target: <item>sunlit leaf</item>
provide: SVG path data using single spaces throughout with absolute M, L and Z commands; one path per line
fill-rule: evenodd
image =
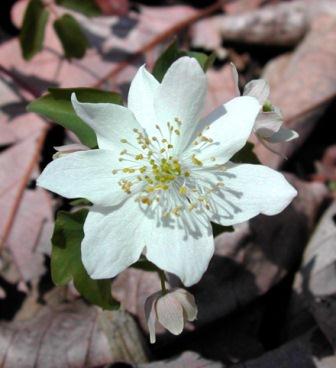
M 20 35 L 20 42 L 22 53 L 24 59 L 29 60 L 41 50 L 43 46 L 46 24 L 48 19 L 49 13 L 45 8 L 41 0 L 31 0 L 28 5 L 24 16 L 23 23 Z
M 56 219 L 54 231 L 52 238 L 51 273 L 53 281 L 57 285 L 64 285 L 73 280 L 75 287 L 82 296 L 90 302 L 99 306 L 105 309 L 115 309 L 120 305 L 112 298 L 111 291 L 111 280 L 94 280 L 89 277 L 81 261 L 81 242 L 84 236 L 83 227 L 88 211 L 86 208 L 73 213 L 62 211 L 59 212 Z
M 49 93 L 31 102 L 27 107 L 28 111 L 37 113 L 59 124 L 75 133 L 81 142 L 88 147 L 93 148 L 97 146 L 97 140 L 94 131 L 77 116 L 72 106 L 70 98 L 72 93 L 75 92 L 78 99 L 82 102 L 90 102 L 94 103 L 101 102 L 105 102 L 117 104 L 122 104 L 122 99 L 120 95 L 116 93 L 88 88 L 79 88 L 59 89 L 54 88 L 49 89 Z

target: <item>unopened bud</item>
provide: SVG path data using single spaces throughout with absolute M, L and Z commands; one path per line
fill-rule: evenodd
M 150 336 L 150 342 L 154 344 L 156 340 L 155 329 L 156 323 L 159 323 L 170 332 L 175 335 L 181 334 L 183 330 L 186 321 L 194 321 L 197 316 L 197 308 L 194 297 L 192 294 L 183 289 L 174 289 L 163 295 L 161 291 L 153 294 L 149 297 L 147 299 L 145 303 L 145 313 Z
M 53 147 L 57 152 L 53 155 L 53 159 L 56 159 L 66 155 L 72 153 L 79 151 L 84 151 L 89 150 L 89 147 L 86 146 L 82 144 L 79 144 L 75 143 L 77 144 L 72 144 L 60 146 Z

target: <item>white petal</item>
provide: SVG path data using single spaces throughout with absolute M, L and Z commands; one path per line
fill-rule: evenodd
M 188 321 L 193 321 L 196 319 L 198 311 L 194 296 L 185 290 L 183 289 L 178 289 L 173 292 L 174 297 L 179 301 L 183 308 L 185 314 Z
M 175 147 L 175 152 L 181 152 L 187 146 L 189 142 L 196 133 L 198 129 L 198 123 L 204 104 L 207 86 L 205 74 L 199 64 L 194 58 L 186 57 L 182 57 L 173 63 L 165 74 L 161 84 L 158 88 L 154 100 L 154 107 L 162 129 L 164 128 L 164 135 L 168 135 L 166 127 L 167 122 L 173 123 L 176 127 L 175 118 L 180 119 L 182 123 L 180 129 L 180 137 L 172 133 L 172 142 Z
M 253 80 L 246 84 L 245 86 L 243 95 L 245 95 L 257 98 L 260 104 L 263 105 L 269 96 L 270 92 L 270 90 L 269 85 L 267 81 L 263 79 L 256 79 L 258 80 Z
M 85 151 L 90 149 L 90 148 L 82 144 L 78 143 L 73 143 L 75 144 L 70 144 L 59 146 L 54 146 L 54 148 L 57 152 L 66 153 L 71 153 L 79 151 Z
M 128 109 L 120 105 L 109 103 L 82 103 L 77 100 L 75 93 L 73 93 L 71 97 L 73 107 L 77 115 L 95 131 L 97 138 L 99 148 L 113 150 L 120 147 L 120 139 L 126 139 L 133 143 L 136 143 L 136 137 L 132 129 L 141 129 L 140 125 L 135 118 L 133 113 Z
M 255 132 L 262 138 L 268 138 L 272 136 L 277 132 L 278 132 L 281 127 L 282 123 L 283 125 L 283 120 L 282 116 L 275 112 L 260 112 L 257 117 L 254 127 Z
M 134 114 L 137 120 L 141 125 L 147 132 L 149 136 L 157 135 L 158 132 L 155 127 L 158 121 L 155 115 L 153 99 L 156 90 L 160 84 L 155 78 L 155 77 L 146 70 L 145 66 L 141 66 L 135 76 L 130 86 L 128 97 L 128 107 Z
M 192 145 L 185 156 L 191 157 L 193 153 L 202 161 L 205 166 L 211 166 L 214 164 L 221 164 L 226 162 L 238 151 L 243 148 L 247 140 L 250 135 L 257 116 L 261 107 L 255 98 L 247 96 L 236 97 L 216 110 L 203 120 L 202 124 L 204 127 L 209 125 L 209 129 L 205 129 L 203 133 L 206 137 L 211 138 L 214 142 L 198 150 L 197 146 Z M 210 157 L 215 157 L 216 161 L 212 162 Z
M 281 129 L 270 137 L 267 138 L 267 142 L 268 141 L 271 143 L 277 143 L 285 141 L 287 142 L 294 139 L 298 138 L 299 135 L 298 134 L 296 131 L 288 129 L 284 127 L 281 127 Z
M 178 221 L 174 220 L 165 224 L 160 227 L 153 227 L 151 232 L 148 233 L 148 240 L 146 244 L 146 257 L 160 268 L 176 275 L 180 278 L 184 285 L 191 286 L 199 281 L 207 268 L 214 251 L 214 242 L 210 223 L 198 217 L 192 218 L 191 216 L 188 218 L 182 214 Z
M 90 210 L 84 225 L 84 238 L 81 245 L 82 259 L 84 265 L 87 271 L 92 278 L 97 279 L 112 278 L 138 260 L 140 256 L 145 244 L 142 223 L 144 218 L 139 211 L 139 204 L 132 198 L 117 207 L 104 208 L 94 207 Z
M 119 187 L 118 182 L 121 178 L 125 178 L 125 174 L 117 174 L 113 175 L 112 170 L 121 168 L 121 164 L 117 159 L 116 154 L 108 150 L 98 150 L 82 151 L 68 154 L 49 163 L 37 180 L 37 185 L 56 193 L 67 198 L 85 198 L 95 204 L 106 206 L 116 205 L 129 196 Z M 139 184 L 131 190 L 137 191 L 141 188 Z
M 158 298 L 162 294 L 161 291 L 153 294 L 146 299 L 144 308 L 145 310 L 145 316 L 149 333 L 150 337 L 150 343 L 153 343 L 152 344 L 156 342 L 156 335 L 155 331 L 156 321 L 156 302 Z
M 167 329 L 170 332 L 175 335 L 179 335 L 183 330 L 184 326 L 183 311 L 182 307 L 178 300 L 176 300 L 172 294 L 168 293 L 157 300 L 156 307 L 157 318 L 161 325 Z
M 279 213 L 286 208 L 297 194 L 297 191 L 288 182 L 282 174 L 265 166 L 259 165 L 242 164 L 236 165 L 230 163 L 224 172 L 215 174 L 207 172 L 199 173 L 205 178 L 204 181 L 208 180 L 206 186 L 212 182 L 213 184 L 221 180 L 224 185 L 220 191 L 214 192 L 211 203 L 213 218 L 212 216 L 211 221 L 219 223 L 225 226 L 241 223 L 259 214 L 274 215 Z

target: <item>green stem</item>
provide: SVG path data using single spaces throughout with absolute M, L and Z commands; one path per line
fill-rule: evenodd
M 165 285 L 166 279 L 165 273 L 160 269 L 157 270 L 159 271 L 157 271 L 160 278 L 162 292 L 163 294 L 167 294 L 168 291 Z

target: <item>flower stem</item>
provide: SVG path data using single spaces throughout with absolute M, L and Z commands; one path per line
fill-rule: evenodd
M 167 289 L 165 285 L 166 279 L 165 273 L 160 269 L 157 271 L 160 278 L 161 285 L 161 289 L 163 294 L 167 294 Z

